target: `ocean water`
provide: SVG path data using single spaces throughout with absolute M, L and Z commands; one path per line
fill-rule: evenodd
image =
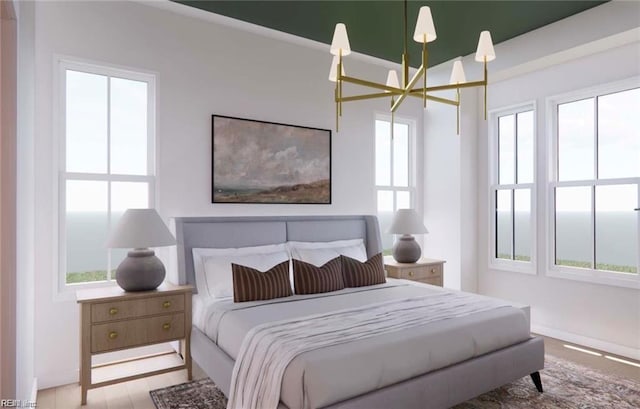
M 109 234 L 107 212 L 73 212 L 67 214 L 66 232 L 67 240 L 66 263 L 68 272 L 107 271 L 109 251 L 106 245 Z M 126 255 L 128 249 L 111 249 L 111 268 L 115 269 Z M 112 217 L 112 225 L 116 225 L 117 221 L 121 216 L 123 212 L 113 212 Z
M 636 212 L 597 212 L 596 217 L 596 263 L 633 268 L 637 266 L 639 249 L 638 242 L 638 224 Z M 591 215 L 587 212 L 558 212 L 556 218 L 556 259 L 580 263 L 591 263 L 592 259 L 593 249 L 591 238 Z M 529 214 L 516 212 L 515 219 L 515 230 L 521 234 L 516 233 L 516 255 L 530 255 L 531 250 L 530 235 L 528 231 L 529 221 Z M 497 218 L 498 224 L 498 245 L 499 253 L 509 253 L 511 246 L 511 227 L 510 214 L 506 212 L 498 212 Z

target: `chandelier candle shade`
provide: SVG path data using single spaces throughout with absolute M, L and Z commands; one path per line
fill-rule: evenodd
M 143 291 L 156 289 L 163 281 L 165 277 L 165 266 L 149 247 L 169 246 L 176 244 L 175 239 L 158 214 L 155 209 L 128 209 L 123 215 L 111 235 L 107 244 L 108 248 L 133 248 L 117 268 L 116 273 L 116 280 L 119 286 L 126 291 Z
M 330 71 L 329 80 L 335 83 L 336 123 L 336 131 L 339 131 L 339 119 L 342 115 L 342 102 L 388 97 L 391 95 L 391 109 L 392 116 L 407 96 L 422 98 L 424 108 L 429 100 L 458 107 L 458 134 L 459 132 L 459 122 L 460 88 L 484 86 L 484 99 L 485 121 L 487 117 L 487 86 L 488 82 L 487 63 L 496 58 L 491 36 L 489 31 L 483 31 L 480 35 L 475 56 L 475 60 L 484 64 L 484 80 L 467 82 L 464 73 L 461 60 L 455 61 L 450 83 L 445 85 L 433 86 L 427 86 L 427 76 L 428 60 L 427 43 L 436 40 L 437 36 L 430 8 L 426 6 L 420 7 L 413 37 L 414 41 L 422 44 L 422 56 L 421 65 L 413 76 L 409 78 L 409 58 L 407 40 L 407 0 L 404 0 L 404 51 L 402 55 L 402 82 L 398 81 L 398 77 L 394 70 L 389 71 L 386 84 L 379 83 L 345 75 L 343 58 L 351 53 L 351 49 L 345 24 L 341 23 L 336 24 L 330 49 L 330 53 L 334 56 Z M 347 96 L 343 96 L 343 86 L 345 82 L 378 90 L 383 92 Z M 456 89 L 456 99 L 453 100 L 433 95 L 432 92 Z M 416 85 L 422 79 L 421 87 Z
M 392 250 L 393 258 L 400 263 L 413 263 L 420 259 L 421 255 L 421 250 L 419 245 L 411 234 L 426 234 L 428 232 L 417 212 L 413 209 L 398 209 L 395 214 L 391 225 L 387 233 L 402 235 L 395 243 Z
M 453 67 L 450 79 L 450 84 L 458 84 L 465 83 L 466 79 L 462 62 L 460 57 L 456 62 L 455 60 Z M 459 113 L 460 91 L 458 87 L 456 90 L 456 100 L 458 104 L 456 108 L 457 114 L 456 120 L 457 128 L 457 133 L 459 136 L 459 126 L 460 122 Z
M 398 73 L 394 70 L 390 70 L 387 77 L 386 85 L 390 87 L 399 88 L 399 82 L 397 74 Z M 389 92 L 391 91 L 387 91 L 385 92 Z

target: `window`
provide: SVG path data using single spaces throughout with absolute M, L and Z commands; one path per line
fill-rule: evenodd
M 395 120 L 392 124 L 390 118 L 378 118 L 375 122 L 375 181 L 376 187 L 377 209 L 383 245 L 386 254 L 391 254 L 391 249 L 393 245 L 393 235 L 386 233 L 391 224 L 395 210 L 399 209 L 415 207 L 415 195 L 412 152 L 414 126 L 412 122 Z
M 640 88 L 616 87 L 551 101 L 553 117 L 553 173 L 549 187 L 551 223 L 553 228 L 550 234 L 551 265 L 557 271 L 604 279 L 638 279 L 639 239 L 640 226 L 636 209 L 639 205 L 640 157 Z
M 154 76 L 92 65 L 60 60 L 59 82 L 61 95 L 59 110 L 60 131 L 59 190 L 59 267 L 62 284 L 72 284 L 113 280 L 113 272 L 125 255 L 127 250 L 108 250 L 105 245 L 109 232 L 127 208 L 144 208 L 153 206 L 154 188 Z
M 514 109 L 500 111 L 492 114 L 492 157 L 494 162 L 493 183 L 491 187 L 493 221 L 492 262 L 494 266 L 502 264 L 521 269 L 532 271 L 534 242 L 534 223 L 533 200 L 535 167 L 534 162 L 535 132 L 535 113 L 532 104 Z

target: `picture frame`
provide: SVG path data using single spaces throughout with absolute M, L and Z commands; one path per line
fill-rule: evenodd
M 212 186 L 211 197 L 212 203 L 307 204 L 331 204 L 331 130 L 213 114 L 212 119 Z

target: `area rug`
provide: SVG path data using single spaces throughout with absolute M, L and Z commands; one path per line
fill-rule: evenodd
M 619 409 L 640 409 L 640 384 L 635 382 L 598 372 L 551 355 L 546 355 L 545 369 L 540 372 L 545 393 L 539 394 L 529 377 L 523 378 L 456 406 L 454 409 L 598 409 L 604 408 Z M 210 379 L 206 378 L 160 389 L 150 391 L 151 397 L 157 409 L 225 409 L 227 400 L 223 394 Z
M 151 398 L 157 409 L 226 409 L 227 399 L 224 395 L 209 378 L 205 378 L 177 385 L 167 387 L 150 391 Z

